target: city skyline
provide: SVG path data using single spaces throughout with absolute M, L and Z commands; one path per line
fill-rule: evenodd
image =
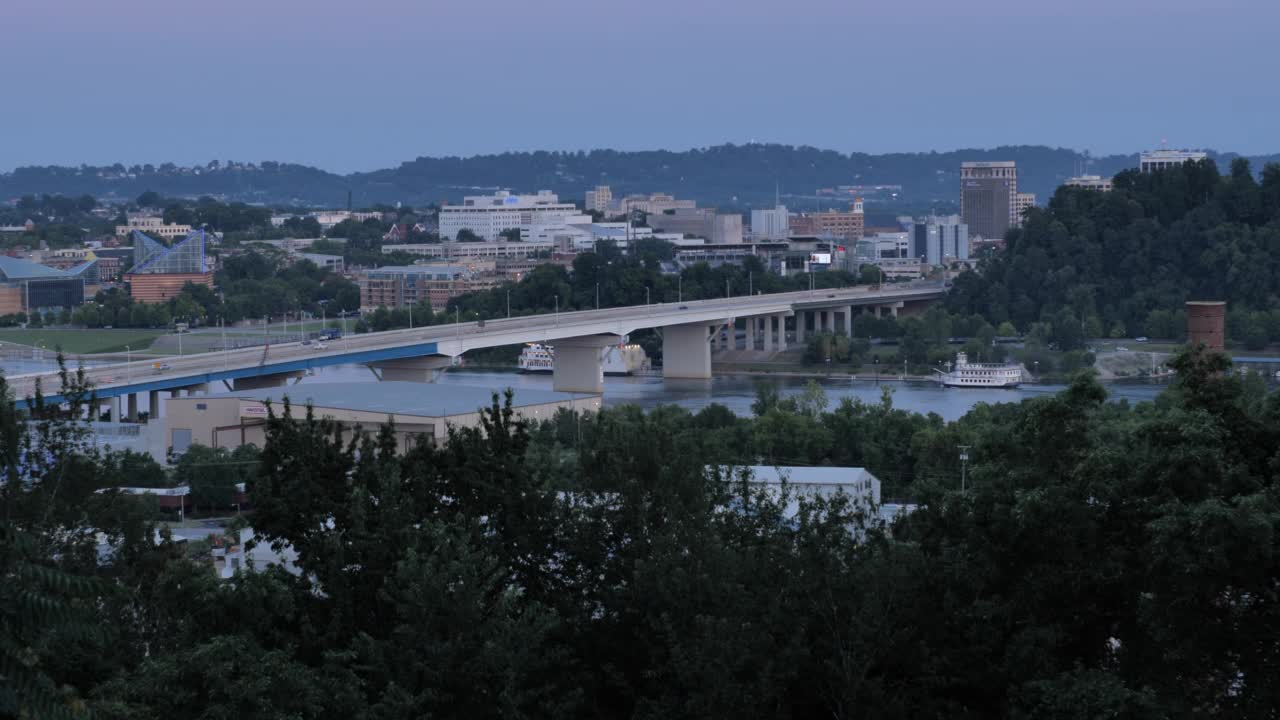
M 621 17 L 608 7 L 574 1 L 548 6 L 437 4 L 426 6 L 376 0 L 351 13 L 345 6 L 287 0 L 262 6 L 237 0 L 214 7 L 186 7 L 146 0 L 123 0 L 108 7 L 75 0 L 15 0 L 0 12 L 10 32 L 0 62 L 31 71 L 15 75 L 7 90 L 15 111 L 0 121 L 4 135 L 23 139 L 0 147 L 0 171 L 26 165 L 280 160 L 345 172 L 389 167 L 417 156 L 467 156 L 512 150 L 679 149 L 755 140 L 873 153 L 1037 144 L 1078 148 L 1099 154 L 1128 153 L 1161 145 L 1261 154 L 1277 151 L 1269 121 L 1280 109 L 1280 98 L 1242 69 L 1266 64 L 1266 31 L 1280 20 L 1280 8 L 1257 0 L 1240 0 L 1208 8 L 1185 3 L 1083 2 L 1051 12 L 1003 0 L 987 0 L 959 7 L 923 0 L 873 8 L 810 0 L 786 7 L 751 4 L 722 9 L 661 1 Z M 1231 55 L 1177 51 L 1193 33 L 1196 47 L 1231 47 Z

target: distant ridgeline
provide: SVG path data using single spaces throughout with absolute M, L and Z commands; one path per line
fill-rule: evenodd
M 1046 208 L 1029 210 L 1023 227 L 1009 232 L 1005 249 L 983 263 L 978 272 L 958 276 L 947 300 L 952 312 L 979 313 L 995 324 L 1007 320 L 1024 330 L 1037 321 L 1081 327 L 1086 337 L 1144 335 L 1178 339 L 1185 329 L 1185 300 L 1226 300 L 1228 304 L 1228 335 L 1254 348 L 1280 340 L 1280 163 L 1261 168 L 1261 181 L 1245 159 L 1235 159 L 1224 176 L 1211 160 L 1146 174 L 1131 169 L 1115 177 L 1113 192 L 1060 187 Z
M 965 160 L 1014 160 L 1019 168 L 1019 189 L 1047 198 L 1062 181 L 1083 171 L 1108 176 L 1137 165 L 1137 154 L 1090 158 L 1073 150 L 1040 146 L 1011 146 L 992 149 L 874 155 L 770 144 L 721 145 L 685 151 L 518 152 L 470 157 L 419 158 L 394 168 L 343 176 L 303 165 L 272 162 L 250 163 L 227 162 L 187 168 L 171 164 L 94 167 L 24 167 L 0 175 L 0 200 L 31 194 L 92 195 L 103 199 L 131 199 L 150 189 L 166 196 L 210 196 L 255 203 L 345 207 L 349 190 L 356 206 L 399 201 L 415 205 L 456 199 L 483 189 L 508 188 L 524 191 L 548 189 L 575 201 L 596 184 L 609 184 L 616 193 L 665 191 L 709 205 L 740 207 L 772 205 L 776 182 L 785 202 L 804 210 L 818 189 L 845 186 L 899 185 L 901 190 L 895 204 L 905 207 L 958 202 L 960 163 Z M 1237 155 L 1210 153 L 1224 167 Z M 1256 167 L 1279 156 L 1251 158 Z M 847 195 L 827 198 L 833 206 L 847 201 Z M 872 207 L 885 201 L 869 197 Z

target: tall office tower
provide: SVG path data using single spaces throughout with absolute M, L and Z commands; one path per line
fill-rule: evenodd
M 961 173 L 961 215 L 971 234 L 988 239 L 1002 239 L 1009 228 L 1017 225 L 1019 219 L 1016 214 L 1017 178 L 1016 162 L 1011 161 L 994 162 L 962 162 Z

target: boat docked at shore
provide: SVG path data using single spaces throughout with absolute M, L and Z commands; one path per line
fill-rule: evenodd
M 1021 365 L 1000 363 L 969 363 L 965 352 L 960 352 L 953 367 L 949 362 L 947 372 L 936 370 L 935 380 L 948 387 L 991 388 L 1014 388 L 1023 382 L 1023 371 Z
M 650 361 L 642 347 L 636 344 L 624 344 L 612 345 L 602 348 L 602 357 L 603 371 L 605 375 L 629 375 L 649 370 L 651 366 Z M 518 360 L 518 367 L 521 372 L 530 373 L 549 373 L 554 371 L 554 346 L 537 343 L 528 343 L 523 349 Z

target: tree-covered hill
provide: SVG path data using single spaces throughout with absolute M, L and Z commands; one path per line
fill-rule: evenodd
M 1005 250 L 984 262 L 979 271 L 958 277 L 948 302 L 955 311 L 982 314 L 994 323 L 1008 320 L 1023 329 L 1038 321 L 1081 324 L 1087 335 L 1142 335 L 1176 338 L 1184 326 L 1183 303 L 1188 300 L 1226 300 L 1229 308 L 1229 333 L 1253 346 L 1280 339 L 1280 164 L 1267 165 L 1257 182 L 1247 160 L 1236 159 L 1225 177 L 1211 160 L 1153 174 L 1126 171 L 1117 176 L 1112 193 L 1061 187 L 1046 208 L 1029 211 L 1024 227 L 1010 232 Z
M 306 166 L 286 163 L 212 162 L 204 166 L 184 168 L 172 164 L 94 167 L 25 167 L 0 175 L 0 199 L 43 193 L 128 199 L 150 190 L 169 196 L 211 196 L 258 203 L 344 206 L 349 190 L 357 206 L 381 202 L 430 203 L 499 188 L 526 191 L 549 189 L 575 200 L 595 184 L 610 184 L 616 193 L 666 191 L 710 205 L 743 208 L 773 203 L 775 182 L 788 202 L 802 207 L 811 202 L 816 189 L 844 185 L 902 185 L 902 192 L 892 204 L 922 210 L 936 204 L 957 202 L 960 163 L 965 160 L 1015 160 L 1019 166 L 1021 188 L 1045 198 L 1065 179 L 1083 170 L 1107 176 L 1137 164 L 1137 154 L 1093 158 L 1071 149 L 1029 146 L 876 155 L 772 144 L 727 145 L 680 151 L 643 151 L 515 152 L 467 157 L 421 157 L 392 168 L 343 176 Z M 1210 154 L 1221 162 L 1229 162 L 1235 154 Z M 1257 164 L 1280 157 L 1251 158 Z

